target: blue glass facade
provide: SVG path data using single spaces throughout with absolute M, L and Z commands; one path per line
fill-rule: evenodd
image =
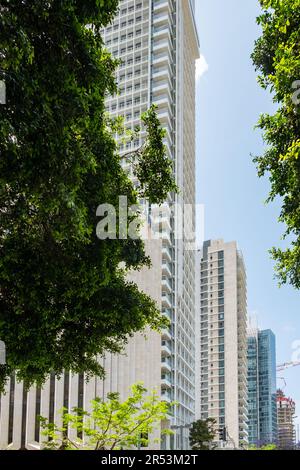
M 277 420 L 276 397 L 276 347 L 275 336 L 271 330 L 266 330 L 262 331 L 257 331 L 253 334 L 249 335 L 248 340 L 248 420 L 249 444 L 261 445 L 265 443 L 275 443 L 277 440 Z
M 258 335 L 257 334 L 248 337 L 248 420 L 248 436 L 250 444 L 254 444 L 258 443 L 259 439 L 259 386 L 258 363 Z

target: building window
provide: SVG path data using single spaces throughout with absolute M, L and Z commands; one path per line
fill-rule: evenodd
M 83 409 L 84 403 L 84 373 L 80 373 L 78 376 L 78 407 L 79 409 Z M 79 439 L 82 439 L 83 435 L 81 431 L 78 431 L 77 435 Z
M 37 387 L 36 392 L 36 397 L 35 416 L 35 441 L 38 442 L 39 442 L 40 436 L 40 422 L 39 417 L 41 414 L 41 388 L 39 387 Z
M 15 387 L 15 375 L 14 372 L 11 376 L 10 381 L 9 409 L 8 428 L 8 444 L 11 444 L 13 441 L 13 431 L 14 411 L 14 407 Z
M 54 417 L 55 399 L 55 373 L 51 373 L 50 378 L 50 390 L 49 409 L 49 423 L 52 424 L 54 423 Z
M 27 414 L 27 398 L 28 396 L 27 391 L 24 384 L 23 383 L 23 387 L 22 406 L 22 418 L 21 429 L 21 449 L 25 449 L 26 447 L 26 442 Z

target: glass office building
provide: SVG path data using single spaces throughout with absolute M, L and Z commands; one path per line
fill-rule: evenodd
M 277 440 L 277 421 L 276 398 L 276 342 L 274 333 L 270 330 L 265 330 L 261 331 L 254 329 L 249 331 L 248 336 L 248 421 L 249 443 L 255 445 L 262 445 L 266 443 L 275 443 Z

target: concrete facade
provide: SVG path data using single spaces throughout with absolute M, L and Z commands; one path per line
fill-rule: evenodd
M 215 418 L 216 422 L 216 443 L 221 446 L 219 431 L 226 428 L 227 436 L 227 445 L 238 448 L 241 443 L 247 442 L 247 307 L 246 275 L 242 254 L 238 250 L 235 242 L 225 243 L 221 240 L 205 242 L 198 255 L 197 265 L 199 270 L 198 281 L 198 319 L 197 337 L 196 400 L 197 405 L 196 412 L 197 419 Z
M 194 16 L 194 1 L 186 0 L 122 0 L 120 4 L 120 11 L 113 23 L 103 30 L 105 44 L 114 56 L 123 60 L 116 76 L 120 89 L 120 94 L 107 100 L 107 110 L 114 116 L 123 115 L 127 129 L 133 129 L 135 125 L 140 124 L 140 115 L 154 103 L 157 107 L 158 116 L 166 132 L 165 143 L 168 155 L 174 163 L 174 174 L 180 191 L 178 195 L 170 194 L 166 202 L 164 210 L 158 221 L 153 207 L 151 223 L 158 224 L 162 242 L 161 283 L 162 313 L 170 319 L 172 324 L 162 337 L 161 360 L 161 389 L 163 400 L 179 402 L 173 413 L 172 426 L 176 427 L 192 423 L 195 415 L 195 253 L 190 244 L 195 226 L 195 61 L 199 56 L 199 45 Z M 163 442 L 163 448 L 177 449 L 182 447 L 186 449 L 189 445 L 188 430 L 185 428 L 183 439 L 180 431 Z M 144 135 L 134 141 L 120 144 L 120 153 L 124 156 L 140 147 L 144 141 Z M 124 158 L 123 164 L 134 182 L 131 160 Z M 185 223 L 180 217 L 179 211 L 186 215 Z

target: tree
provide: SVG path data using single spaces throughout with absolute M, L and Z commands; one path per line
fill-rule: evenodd
M 108 393 L 106 402 L 99 398 L 91 401 L 92 409 L 91 413 L 75 407 L 71 413 L 62 410 L 62 426 L 47 422 L 45 418 L 40 418 L 43 430 L 42 434 L 48 439 L 43 446 L 47 450 L 127 450 L 135 448 L 149 447 L 149 439 L 156 428 L 160 430 L 161 422 L 167 419 L 170 405 L 161 400 L 155 389 L 146 397 L 147 390 L 139 383 L 131 386 L 131 394 L 124 402 L 120 402 L 119 393 Z M 68 436 L 70 429 L 76 430 L 77 435 L 82 435 L 83 439 L 73 440 Z M 161 430 L 161 434 L 171 434 L 170 430 Z
M 105 351 L 120 352 L 128 337 L 147 326 L 158 329 L 166 324 L 152 300 L 126 279 L 127 271 L 149 264 L 142 240 L 122 239 L 118 234 L 116 239 L 99 240 L 96 235 L 97 207 L 104 202 L 113 205 L 118 212 L 119 195 L 127 196 L 128 206 L 135 205 L 140 197 L 147 197 L 150 203 L 162 203 L 169 191 L 175 190 L 171 161 L 167 158 L 161 129 L 154 108 L 142 116 L 142 124 L 147 133 L 145 143 L 134 161 L 134 168 L 141 181 L 136 190 L 122 168 L 115 135 L 120 126 L 119 120 L 112 120 L 106 112 L 105 97 L 118 91 L 114 73 L 119 62 L 113 59 L 103 44 L 101 29 L 112 21 L 118 7 L 118 0 L 66 0 L 28 1 L 2 0 L 0 22 L 1 65 L 0 80 L 6 80 L 7 104 L 0 106 L 0 316 L 0 338 L 6 342 L 7 364 L 0 367 L 0 390 L 11 372 L 16 370 L 18 378 L 28 386 L 35 382 L 41 385 L 51 371 L 61 374 L 64 369 L 101 375 L 103 371 L 95 357 Z
M 299 44 L 300 38 L 300 0 L 259 0 L 264 13 L 258 19 L 258 23 L 262 28 L 262 35 L 256 42 L 254 52 L 252 56 L 255 67 L 260 72 L 259 83 L 265 89 L 269 88 L 274 97 L 274 102 L 278 104 L 278 109 L 273 115 L 265 114 L 260 117 L 258 127 L 263 130 L 265 142 L 268 146 L 264 155 L 255 159 L 258 169 L 259 177 L 269 173 L 271 187 L 268 202 L 280 197 L 282 201 L 282 207 L 279 220 L 286 225 L 285 238 L 289 244 L 286 249 L 273 248 L 271 252 L 276 264 L 276 273 L 281 283 L 291 283 L 295 288 L 300 289 L 300 139 L 300 116 L 299 112 L 300 64 Z
M 255 446 L 251 446 L 250 445 L 249 450 L 264 451 L 272 451 L 277 450 L 277 448 L 275 444 L 266 444 L 260 447 Z
M 190 443 L 192 450 L 211 450 L 211 445 L 214 439 L 216 434 L 216 430 L 215 428 L 216 424 L 216 420 L 212 418 L 209 418 L 205 420 L 199 420 L 193 423 L 191 428 L 189 437 Z

